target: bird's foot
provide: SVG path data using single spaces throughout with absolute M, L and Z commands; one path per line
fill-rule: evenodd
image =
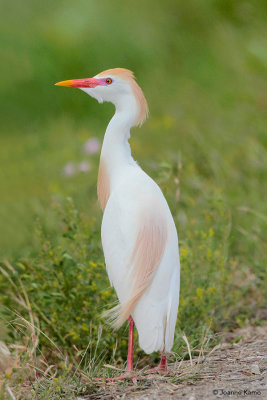
M 168 371 L 167 367 L 165 367 L 160 365 L 156 367 L 155 368 L 149 369 L 144 372 L 146 375 L 151 374 L 155 374 L 157 373 L 162 375 L 175 376 L 175 374 L 169 371 Z
M 124 374 L 117 377 L 112 378 L 108 378 L 108 381 L 115 382 L 113 381 L 128 380 L 132 380 L 132 381 L 136 386 L 137 384 L 137 378 L 136 374 L 132 371 L 129 371 Z
M 104 378 L 96 378 L 94 379 L 98 381 L 109 382 L 113 382 L 125 380 L 132 380 L 133 384 L 137 385 L 137 377 L 134 371 L 126 371 L 126 373 L 117 377 L 108 378 L 102 377 Z
M 161 354 L 161 357 L 159 365 L 157 367 L 150 369 L 145 372 L 147 374 L 159 373 L 160 374 L 167 374 L 167 359 L 165 351 L 165 349 L 164 348 Z
M 145 374 L 155 374 L 153 373 L 166 374 L 167 372 L 167 368 L 164 366 L 160 365 L 154 368 L 148 369 L 150 370 L 145 371 Z

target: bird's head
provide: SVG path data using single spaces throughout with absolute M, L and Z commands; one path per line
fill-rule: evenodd
M 122 68 L 114 68 L 101 72 L 92 78 L 68 80 L 56 83 L 57 86 L 62 86 L 75 87 L 79 88 L 101 103 L 105 101 L 112 102 L 115 106 L 118 112 L 128 109 L 134 114 L 134 124 L 141 125 L 145 120 L 148 114 L 148 108 L 146 100 L 142 91 L 135 79 L 132 71 Z

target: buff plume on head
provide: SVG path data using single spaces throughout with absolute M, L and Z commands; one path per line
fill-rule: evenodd
M 111 75 L 113 76 L 117 76 L 128 81 L 131 86 L 134 95 L 136 99 L 136 101 L 140 109 L 140 112 L 139 117 L 137 121 L 137 125 L 142 125 L 145 121 L 147 119 L 148 113 L 149 112 L 147 102 L 142 90 L 138 84 L 137 83 L 133 72 L 130 70 L 122 68 L 115 68 L 113 69 L 109 69 L 104 71 L 97 75 L 98 76 L 107 76 Z

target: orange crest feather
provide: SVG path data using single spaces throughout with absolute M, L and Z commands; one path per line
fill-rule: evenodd
M 133 91 L 133 93 L 136 99 L 136 101 L 139 107 L 139 116 L 137 120 L 137 125 L 142 125 L 146 119 L 148 115 L 148 105 L 142 90 L 135 80 L 135 77 L 133 72 L 127 69 L 121 68 L 116 68 L 112 69 L 109 69 L 102 72 L 97 75 L 97 76 L 101 77 L 102 76 L 107 76 L 109 75 L 118 76 L 125 80 L 129 81 Z

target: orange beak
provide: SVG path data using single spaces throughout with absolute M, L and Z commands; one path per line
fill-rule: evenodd
M 101 80 L 99 79 L 92 78 L 89 78 L 85 79 L 81 79 L 67 80 L 56 83 L 55 85 L 58 86 L 74 87 L 81 88 L 93 88 L 99 85 L 101 85 Z

